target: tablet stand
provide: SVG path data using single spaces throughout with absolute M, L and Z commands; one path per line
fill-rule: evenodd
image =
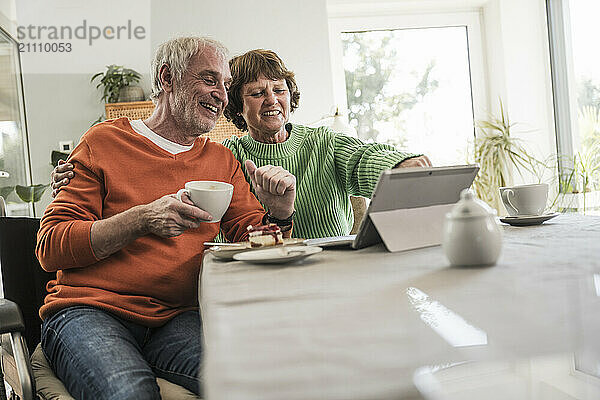
M 431 206 L 414 208 L 400 209 L 389 211 L 371 212 L 369 216 L 388 251 L 393 252 L 408 250 L 431 246 L 440 245 L 442 241 L 443 228 L 445 216 L 455 204 L 444 204 Z

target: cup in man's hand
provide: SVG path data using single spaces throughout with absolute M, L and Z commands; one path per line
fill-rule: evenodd
M 228 183 L 216 181 L 191 181 L 186 183 L 184 189 L 180 189 L 177 193 L 177 199 L 181 201 L 183 193 L 186 193 L 192 202 L 199 208 L 209 213 L 213 218 L 207 222 L 219 222 L 227 210 L 229 206 L 232 197 L 234 186 Z

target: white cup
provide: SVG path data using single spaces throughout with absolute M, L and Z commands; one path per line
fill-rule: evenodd
M 229 206 L 232 197 L 234 186 L 228 183 L 216 181 L 191 181 L 186 183 L 184 189 L 180 189 L 177 193 L 177 199 L 181 201 L 181 198 L 184 192 L 197 207 L 207 212 L 212 216 L 211 220 L 205 222 L 219 222 L 227 210 Z
M 539 184 L 534 184 L 520 185 L 509 187 L 499 187 L 501 198 L 507 211 L 510 216 L 542 215 L 546 207 L 548 194 L 548 185 L 544 183 Z

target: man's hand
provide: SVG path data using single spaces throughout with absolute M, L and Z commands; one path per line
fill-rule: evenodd
M 189 199 L 185 197 L 180 201 L 173 195 L 166 195 L 148 204 L 136 206 L 126 211 L 108 218 L 99 220 L 94 222 L 91 229 L 91 242 L 94 253 L 99 259 L 103 259 L 118 251 L 141 236 L 151 233 L 164 238 L 174 237 L 180 235 L 187 230 L 199 227 L 202 222 L 211 219 L 210 214 L 193 205 Z
M 296 177 L 282 167 L 269 165 L 257 168 L 253 161 L 246 159 L 245 166 L 250 176 L 253 187 L 258 198 L 268 209 L 271 216 L 280 219 L 286 219 L 291 215 L 294 209 L 294 204 L 296 193 Z
M 57 165 L 51 173 L 52 197 L 56 197 L 60 188 L 68 184 L 70 179 L 74 177 L 73 164 L 65 162 L 64 160 L 59 160 Z
M 178 236 L 189 229 L 198 228 L 202 222 L 212 219 L 212 216 L 207 212 L 195 206 L 185 193 L 180 201 L 173 195 L 166 195 L 148 204 L 143 207 L 142 216 L 146 231 L 165 238 Z
M 396 165 L 395 168 L 402 168 L 423 167 L 431 167 L 432 163 L 431 162 L 427 156 L 423 155 L 424 156 L 415 157 L 407 159 Z

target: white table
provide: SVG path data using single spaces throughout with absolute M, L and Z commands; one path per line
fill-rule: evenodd
M 360 250 L 328 250 L 295 264 L 263 266 L 236 262 L 221 262 L 206 254 L 201 279 L 201 302 L 206 344 L 204 379 L 207 398 L 223 400 L 238 399 L 390 399 L 419 397 L 413 383 L 413 374 L 418 367 L 468 360 L 497 360 L 579 350 L 588 355 L 600 354 L 600 218 L 572 214 L 560 216 L 539 226 L 518 228 L 503 225 L 504 239 L 502 254 L 496 266 L 481 268 L 451 268 L 439 246 L 400 253 L 389 253 L 380 245 Z

